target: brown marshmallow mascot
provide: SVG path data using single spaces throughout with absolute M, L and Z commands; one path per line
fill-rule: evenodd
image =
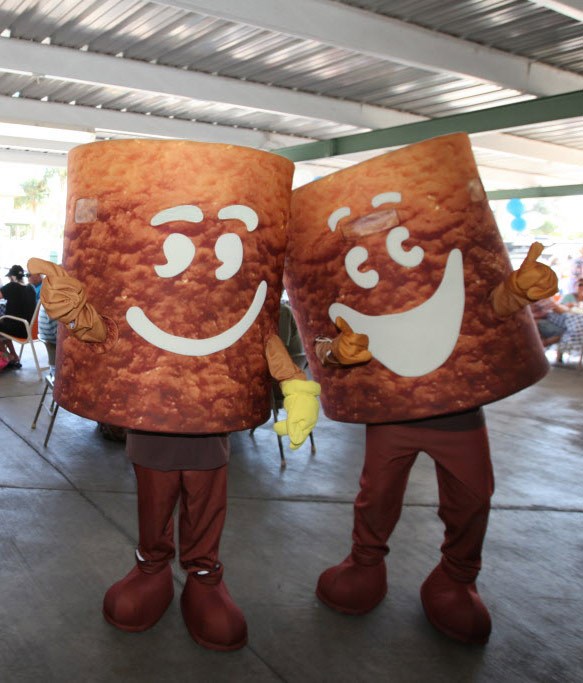
M 363 614 L 374 608 L 387 593 L 386 555 L 390 536 L 399 518 L 409 473 L 420 450 L 434 459 L 439 493 L 438 515 L 446 526 L 440 561 L 421 586 L 421 600 L 428 620 L 446 636 L 468 643 L 487 643 L 491 630 L 491 618 L 476 588 L 494 481 L 482 406 L 524 389 L 543 377 L 549 368 L 528 305 L 557 292 L 557 279 L 551 269 L 537 261 L 543 247 L 535 242 L 521 267 L 513 272 L 480 180 L 467 134 L 453 134 L 405 147 L 318 180 L 293 192 L 292 215 L 284 281 L 314 376 L 322 388 L 322 408 L 334 420 L 366 424 L 366 446 L 359 492 L 355 501 L 352 551 L 341 563 L 322 572 L 316 594 L 327 606 L 346 614 Z
M 293 164 L 280 156 L 242 147 L 186 141 L 130 140 L 94 143 L 75 148 L 69 155 L 67 212 L 63 267 L 33 258 L 28 263 L 29 272 L 46 274 L 40 296 L 49 316 L 64 323 L 58 341 L 55 398 L 66 409 L 91 419 L 127 428 L 127 451 L 136 475 L 139 533 L 135 567 L 106 592 L 102 610 L 107 621 L 123 631 L 138 632 L 157 623 L 173 599 L 174 509 L 179 505 L 179 562 L 188 576 L 181 598 L 182 615 L 192 639 L 206 648 L 227 651 L 243 647 L 248 639 L 245 618 L 226 588 L 218 547 L 227 511 L 227 464 L 229 457 L 229 432 L 251 428 L 265 422 L 270 415 L 271 377 L 280 382 L 287 416 L 274 426 L 279 435 L 289 435 L 292 450 L 302 445 L 317 420 L 319 387 L 294 365 L 277 334 Z

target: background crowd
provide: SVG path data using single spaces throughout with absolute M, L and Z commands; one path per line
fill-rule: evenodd
M 22 320 L 32 323 L 39 302 L 43 276 L 26 273 L 21 265 L 13 265 L 6 274 L 9 282 L 0 289 L 2 300 L 0 304 L 0 332 L 21 339 L 26 339 L 28 335 L 26 327 Z M 38 337 L 46 344 L 51 374 L 54 372 L 57 326 L 57 322 L 50 319 L 41 304 L 38 314 Z M 16 354 L 12 340 L 6 337 L 0 336 L 0 369 L 19 369 L 21 365 L 19 356 Z M 27 282 L 23 281 L 26 276 Z
M 583 246 L 578 256 L 571 259 L 568 273 L 559 275 L 562 293 L 550 299 L 546 299 L 532 304 L 531 307 L 544 347 L 558 345 L 557 362 L 562 362 L 564 351 L 583 349 Z

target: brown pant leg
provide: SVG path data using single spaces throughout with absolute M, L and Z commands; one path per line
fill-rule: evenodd
M 220 540 L 226 517 L 227 503 L 227 465 L 211 470 L 184 470 L 181 474 L 182 485 L 179 522 L 179 541 L 181 566 L 187 571 L 204 569 L 213 570 L 220 564 L 218 560 Z
M 490 508 L 490 500 L 494 490 L 494 479 L 486 427 L 467 431 L 449 431 L 426 430 L 424 450 L 435 460 L 440 500 L 438 513 L 445 525 L 445 537 L 442 548 L 444 568 L 453 580 L 470 583 L 474 581 L 481 567 L 481 551 L 487 527 Z
M 169 561 L 174 557 L 175 551 L 173 539 L 173 530 L 174 524 L 173 513 L 180 491 L 180 472 L 176 471 L 164 472 L 133 464 L 137 482 L 139 533 L 139 541 L 138 550 L 140 558 L 144 560 L 141 564 L 142 571 L 147 573 L 149 567 L 153 570 L 161 564 Z
M 379 424 L 366 426 L 366 447 L 365 460 L 360 480 L 360 490 L 354 503 L 353 556 L 358 563 L 364 565 L 374 565 L 381 561 L 388 552 L 387 542 L 400 517 L 404 495 L 410 471 L 415 461 L 418 451 L 414 441 L 415 431 L 403 426 Z

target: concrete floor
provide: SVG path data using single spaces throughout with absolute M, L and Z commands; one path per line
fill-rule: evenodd
M 247 432 L 232 435 L 228 520 L 221 546 L 229 589 L 247 616 L 250 644 L 235 653 L 215 653 L 199 647 L 188 637 L 176 599 L 161 621 L 147 633 L 125 634 L 108 625 L 101 616 L 101 600 L 108 586 L 131 569 L 137 529 L 133 475 L 121 445 L 103 441 L 93 423 L 61 410 L 47 449 L 42 446 L 49 417 L 44 413 L 35 432 L 29 428 L 42 388 L 27 349 L 22 370 L 0 373 L 0 679 L 3 683 L 137 681 L 292 683 L 381 681 L 408 682 L 583 682 L 583 421 L 583 373 L 570 366 L 555 368 L 538 385 L 486 408 L 497 484 L 479 587 L 493 618 L 493 633 L 487 647 L 468 647 L 448 640 L 426 623 L 419 600 L 419 587 L 438 560 L 442 529 L 436 514 L 437 491 L 431 460 L 422 454 L 414 467 L 401 520 L 391 542 L 388 598 L 365 617 L 343 617 L 320 604 L 313 593 L 320 572 L 349 553 L 352 510 L 363 452 L 363 426 L 337 424 L 323 418 L 315 430 L 317 453 L 311 457 L 308 444 L 288 457 L 288 468 L 281 471 L 275 436 L 269 423 L 256 430 L 253 440 Z M 176 569 L 177 596 L 184 576 Z

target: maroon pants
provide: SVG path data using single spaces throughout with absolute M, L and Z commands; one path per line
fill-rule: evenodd
M 179 542 L 181 566 L 186 570 L 213 569 L 218 565 L 219 544 L 225 521 L 227 505 L 227 465 L 211 470 L 184 470 L 160 471 L 134 465 L 137 482 L 139 529 L 139 554 L 146 561 L 140 565 L 145 572 L 150 565 L 152 572 L 158 571 L 160 566 L 173 558 L 175 553 L 173 511 L 179 499 Z
M 400 517 L 404 495 L 410 471 L 420 450 L 426 452 L 435 462 L 439 493 L 439 515 L 445 525 L 445 539 L 442 546 L 444 568 L 453 579 L 465 582 L 473 582 L 481 567 L 481 551 L 487 525 L 494 482 L 486 428 L 482 427 L 468 431 L 445 431 L 408 425 L 367 425 L 365 462 L 360 480 L 360 489 L 354 507 L 353 555 L 358 563 L 365 565 L 376 565 L 388 552 L 387 542 Z

